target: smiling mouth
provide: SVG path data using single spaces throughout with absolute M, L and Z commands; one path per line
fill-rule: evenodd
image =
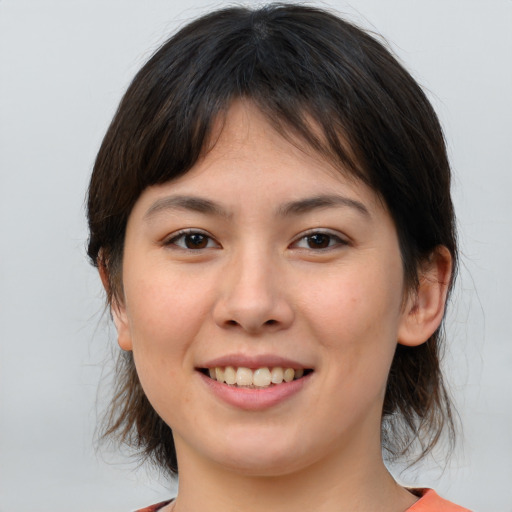
M 277 367 L 264 367 L 253 369 L 245 367 L 239 367 L 228 366 L 224 367 L 202 368 L 199 371 L 210 378 L 217 381 L 231 386 L 256 389 L 257 388 L 267 388 L 300 379 L 312 373 L 313 369 L 300 369 Z

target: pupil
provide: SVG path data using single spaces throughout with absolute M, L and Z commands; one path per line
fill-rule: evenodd
M 313 248 L 325 248 L 329 246 L 330 237 L 328 235 L 322 234 L 315 234 L 308 237 L 308 242 L 310 247 Z
M 187 235 L 185 240 L 187 248 L 192 249 L 198 249 L 205 248 L 207 244 L 207 237 L 203 235 L 199 234 L 189 234 L 191 235 Z

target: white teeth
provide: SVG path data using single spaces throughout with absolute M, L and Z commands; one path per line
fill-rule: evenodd
M 217 367 L 208 369 L 208 373 L 211 378 L 220 382 L 230 385 L 236 385 L 242 387 L 259 387 L 261 388 L 293 381 L 300 378 L 304 375 L 304 369 L 299 369 L 276 367 L 271 368 L 265 367 L 258 368 L 253 370 L 246 367 L 240 367 L 236 368 L 231 365 L 226 367 Z
M 249 386 L 253 384 L 253 373 L 251 369 L 243 367 L 239 367 L 237 370 L 236 375 L 236 382 L 238 386 Z
M 279 384 L 283 382 L 283 369 L 279 367 L 273 367 L 271 373 L 271 379 L 272 383 L 277 384 Z
M 261 368 L 254 371 L 253 376 L 253 384 L 258 387 L 268 387 L 271 383 L 271 374 L 268 368 Z
M 285 382 L 291 382 L 294 378 L 295 373 L 294 369 L 290 368 L 286 368 L 284 371 L 283 378 Z
M 236 382 L 236 370 L 231 366 L 229 366 L 225 368 L 224 373 L 224 379 L 226 383 L 230 385 L 234 385 Z

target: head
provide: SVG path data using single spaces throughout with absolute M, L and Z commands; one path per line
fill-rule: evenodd
M 127 223 L 138 200 L 148 188 L 178 181 L 214 150 L 232 106 L 241 102 L 249 104 L 285 139 L 324 160 L 346 177 L 371 189 L 389 214 L 396 231 L 403 275 L 403 305 L 413 304 L 425 276 L 423 271 L 433 260 L 444 258 L 450 268 L 445 293 L 451 289 L 457 262 L 454 214 L 450 194 L 450 171 L 442 132 L 438 119 L 420 87 L 381 43 L 361 30 L 331 14 L 311 7 L 276 4 L 254 10 L 240 7 L 216 11 L 189 24 L 168 40 L 139 72 L 125 94 L 98 153 L 89 189 L 88 210 L 90 233 L 88 254 L 102 275 L 110 306 L 114 309 L 124 304 L 123 261 Z M 436 443 L 445 425 L 452 429 L 450 406 L 440 370 L 442 324 L 420 343 L 398 343 L 387 381 L 382 414 L 383 445 L 391 455 L 403 455 L 419 439 L 420 455 L 427 453 Z M 129 442 L 170 472 L 177 470 L 172 431 L 153 409 L 141 386 L 131 352 L 120 354 L 117 387 L 106 432 Z

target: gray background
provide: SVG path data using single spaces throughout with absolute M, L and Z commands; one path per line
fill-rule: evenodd
M 93 439 L 97 413 L 107 393 L 111 354 L 116 350 L 114 332 L 102 310 L 103 301 L 98 278 L 85 259 L 86 232 L 83 203 L 89 174 L 102 137 L 123 92 L 135 72 L 171 31 L 208 9 L 224 5 L 220 2 L 127 1 L 52 1 L 0 0 L 0 512 L 127 511 L 171 495 L 154 473 L 137 470 L 118 454 L 95 451 Z M 482 512 L 512 511 L 512 270 L 512 169 L 512 2 L 508 0 L 354 0 L 350 3 L 332 0 L 320 4 L 333 7 L 364 26 L 380 32 L 428 92 L 444 124 L 455 176 L 454 193 L 459 221 L 463 264 L 449 319 L 449 345 L 445 366 L 464 426 L 463 442 L 447 467 L 433 459 L 415 470 L 400 474 L 401 481 L 436 487 L 446 497 Z

